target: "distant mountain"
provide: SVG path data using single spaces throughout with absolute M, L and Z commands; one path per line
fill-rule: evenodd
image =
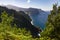
M 23 8 L 11 5 L 8 5 L 4 6 L 10 9 L 13 9 L 17 11 L 26 11 L 27 9 L 28 8 Z
M 31 13 L 29 14 L 38 14 L 39 13 L 39 9 L 35 8 L 30 8 L 27 10 Z

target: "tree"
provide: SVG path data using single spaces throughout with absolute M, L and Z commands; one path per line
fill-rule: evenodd
M 44 31 L 43 33 L 42 31 L 42 36 L 50 38 L 52 40 L 52 39 L 56 40 L 60 40 L 60 31 L 59 33 L 60 29 L 60 7 L 58 7 L 55 5 L 57 4 L 53 5 L 53 11 L 52 9 L 51 13 L 48 17 L 48 21 L 46 25 L 46 27 Z

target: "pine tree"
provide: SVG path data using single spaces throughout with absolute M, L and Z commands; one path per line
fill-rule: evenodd
M 57 4 L 53 5 L 53 11 L 52 9 L 51 13 L 48 17 L 48 21 L 45 29 L 43 33 L 42 31 L 42 36 L 44 36 L 50 38 L 51 40 L 55 39 L 53 40 L 60 40 L 60 31 L 59 33 L 60 29 L 60 7 L 58 7 L 55 5 Z

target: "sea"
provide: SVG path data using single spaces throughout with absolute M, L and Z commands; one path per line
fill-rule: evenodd
M 48 19 L 48 15 L 51 13 L 49 12 L 42 13 L 44 12 L 35 14 L 34 13 L 32 14 L 30 14 L 30 16 L 32 20 L 32 24 L 36 26 L 37 27 L 41 28 L 42 30 L 46 27 L 46 23 Z

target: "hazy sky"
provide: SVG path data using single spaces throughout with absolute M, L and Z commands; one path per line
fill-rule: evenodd
M 60 1 L 56 0 L 0 0 L 0 5 L 14 5 L 19 7 L 28 8 L 30 7 L 37 8 L 44 10 L 51 10 L 52 9 L 52 5 L 58 1 L 59 6 L 60 5 Z

